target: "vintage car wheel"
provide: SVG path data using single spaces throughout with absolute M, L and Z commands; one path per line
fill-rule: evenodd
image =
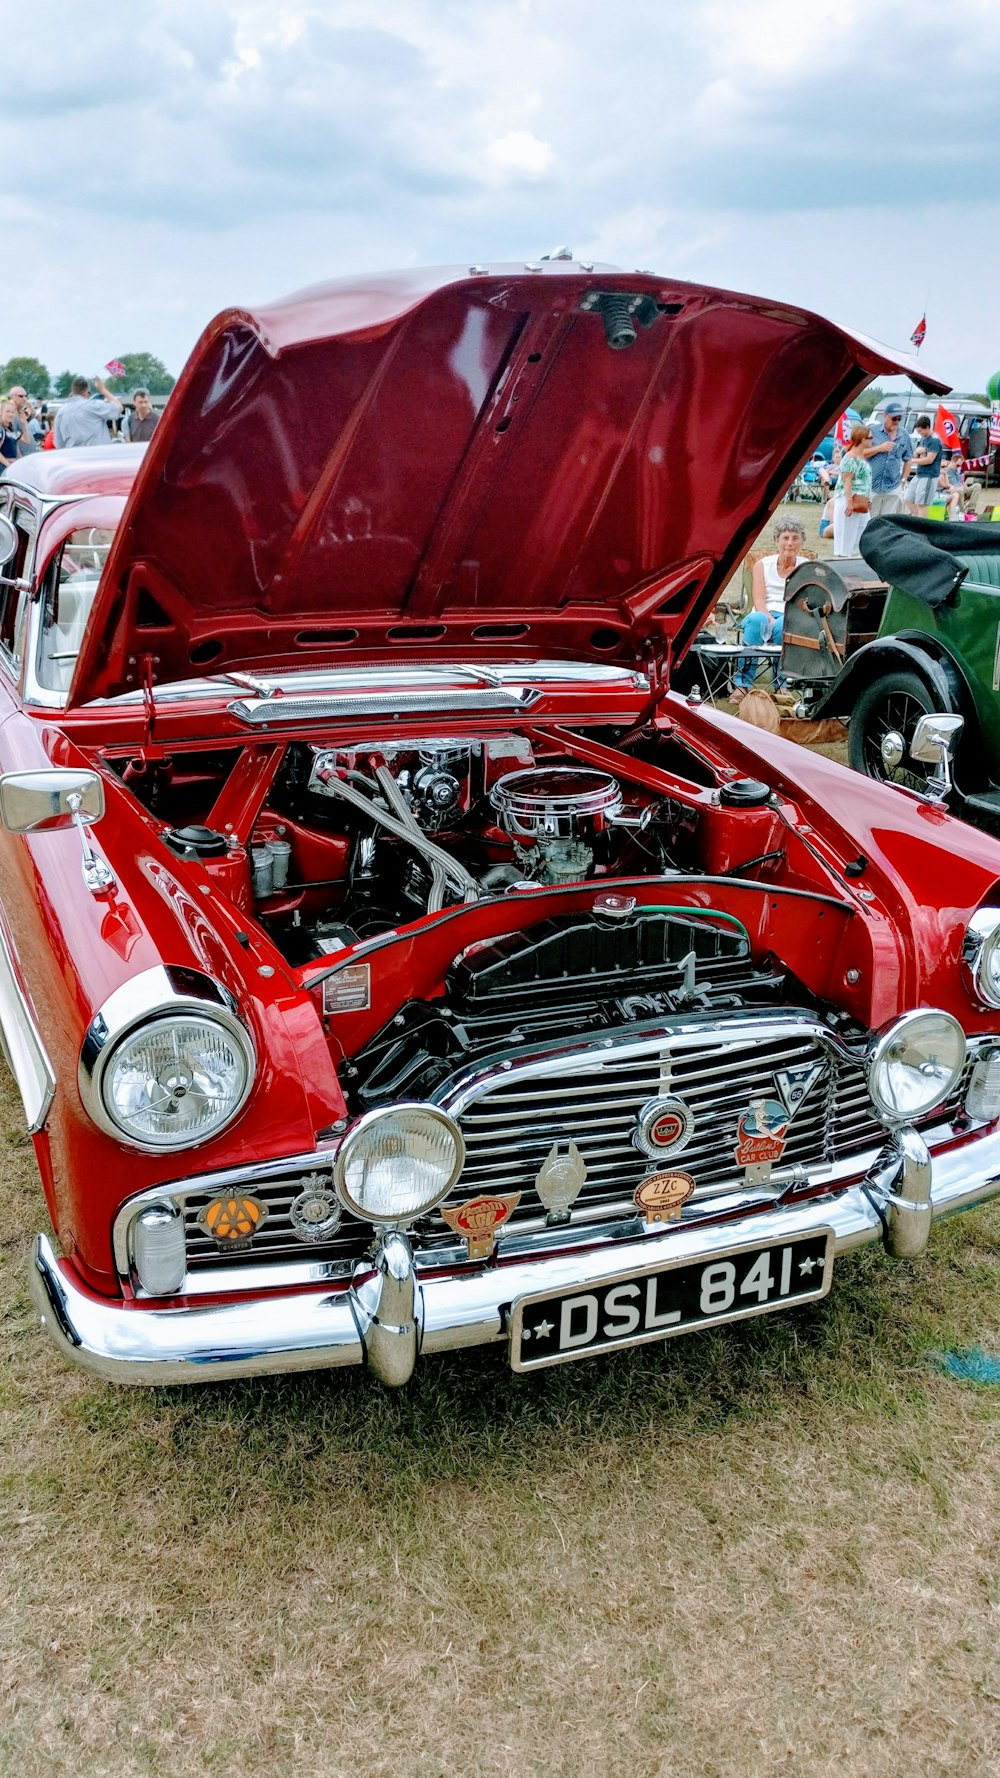
M 900 670 L 875 680 L 860 693 L 849 723 L 848 742 L 849 762 L 853 768 L 876 780 L 921 790 L 927 785 L 927 773 L 921 764 L 910 759 L 910 747 L 918 719 L 936 708 L 932 695 L 916 674 Z

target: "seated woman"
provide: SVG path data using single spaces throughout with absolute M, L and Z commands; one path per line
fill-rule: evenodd
M 773 535 L 777 548 L 776 553 L 765 556 L 756 562 L 753 571 L 751 591 L 752 607 L 742 624 L 741 639 L 749 648 L 768 644 L 780 644 L 783 632 L 785 583 L 793 569 L 808 558 L 802 551 L 805 541 L 805 528 L 799 520 L 782 516 L 775 522 Z M 755 665 L 750 659 L 740 659 L 733 677 L 734 695 L 737 699 L 754 683 Z

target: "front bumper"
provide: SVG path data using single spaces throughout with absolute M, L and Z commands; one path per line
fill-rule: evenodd
M 478 1272 L 417 1279 L 406 1235 L 391 1231 L 383 1237 L 373 1261 L 358 1268 L 350 1287 L 176 1307 L 113 1303 L 82 1288 L 68 1262 L 57 1259 L 47 1238 L 37 1237 L 29 1287 L 42 1321 L 67 1358 L 112 1381 L 147 1385 L 196 1382 L 364 1363 L 386 1384 L 406 1383 L 419 1355 L 493 1343 L 505 1338 L 510 1305 L 524 1295 L 591 1286 L 675 1260 L 700 1260 L 748 1243 L 767 1245 L 832 1227 L 837 1255 L 881 1239 L 890 1253 L 909 1258 L 924 1249 L 933 1220 L 970 1208 L 1000 1193 L 1000 1129 L 993 1128 L 931 1158 L 919 1134 L 905 1129 L 890 1138 L 861 1181 L 836 1193 L 711 1225 L 673 1226 L 663 1233 L 553 1256 L 503 1260 Z

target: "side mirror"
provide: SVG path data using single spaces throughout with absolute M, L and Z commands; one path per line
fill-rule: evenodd
M 91 826 L 104 815 L 104 787 L 100 776 L 91 772 L 54 768 L 49 770 L 12 773 L 0 776 L 0 825 L 12 833 L 56 830 L 74 826 Z
M 917 761 L 933 765 L 935 769 L 928 777 L 927 794 L 931 801 L 944 801 L 952 789 L 951 766 L 964 725 L 964 719 L 958 714 L 926 714 L 918 720 L 910 746 L 911 757 Z
M 8 566 L 15 556 L 18 544 L 18 538 L 16 528 L 10 519 L 4 515 L 0 515 L 0 569 Z

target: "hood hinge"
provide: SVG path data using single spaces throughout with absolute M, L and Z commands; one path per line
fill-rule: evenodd
M 147 759 L 162 756 L 163 750 L 154 743 L 155 703 L 153 692 L 154 682 L 153 667 L 155 658 L 148 654 L 143 654 L 139 662 L 145 717 L 145 726 L 142 749 L 143 756 Z

